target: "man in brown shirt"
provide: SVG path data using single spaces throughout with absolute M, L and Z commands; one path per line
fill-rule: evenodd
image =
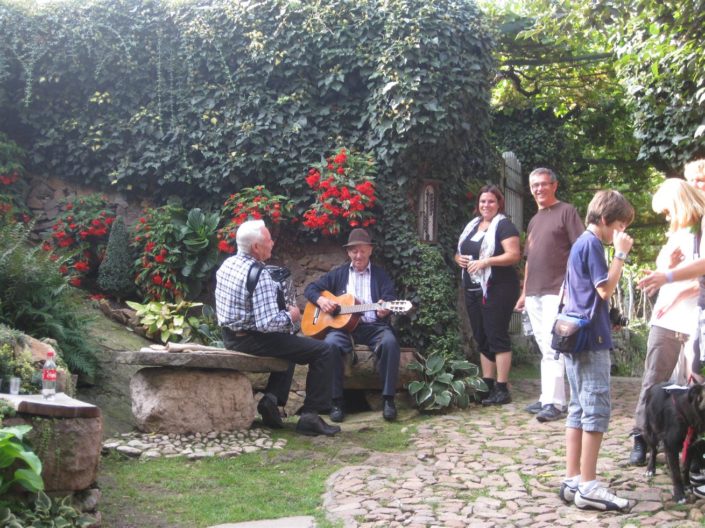
M 551 330 L 560 303 L 559 292 L 565 276 L 567 260 L 572 244 L 586 229 L 575 207 L 556 198 L 556 192 L 558 184 L 556 174 L 549 168 L 536 168 L 529 176 L 530 190 L 538 206 L 538 211 L 528 225 L 524 255 L 526 260 L 522 295 L 515 306 L 515 310 L 527 310 L 536 340 L 542 354 L 541 367 L 541 395 L 539 400 L 525 408 L 529 412 L 535 414 L 540 422 L 552 421 L 560 418 L 567 402 L 565 386 L 563 357 L 555 358 L 555 352 L 551 347 Z

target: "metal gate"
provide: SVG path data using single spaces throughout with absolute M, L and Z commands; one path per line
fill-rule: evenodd
M 503 188 L 505 197 L 505 213 L 520 232 L 523 232 L 523 211 L 524 189 L 521 172 L 521 163 L 513 152 L 504 152 L 502 155 L 502 176 L 501 187 Z M 509 327 L 509 332 L 513 334 L 521 332 L 521 314 L 515 312 L 512 315 Z
M 504 152 L 502 155 L 503 162 L 502 167 L 502 179 L 501 186 L 504 190 L 505 198 L 505 212 L 510 218 L 515 226 L 521 231 L 523 231 L 523 203 L 524 191 L 521 173 L 521 163 L 513 152 Z

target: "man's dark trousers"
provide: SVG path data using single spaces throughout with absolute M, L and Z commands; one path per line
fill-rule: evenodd
M 258 356 L 279 358 L 291 362 L 288 371 L 271 373 L 265 391 L 276 396 L 278 405 L 286 405 L 293 377 L 295 364 L 307 364 L 306 396 L 301 411 L 316 413 L 326 412 L 330 408 L 331 396 L 331 386 L 334 358 L 334 350 L 324 341 L 277 332 L 266 333 L 250 332 L 243 336 L 238 336 L 228 328 L 222 328 L 225 348 Z
M 333 399 L 343 399 L 344 379 L 344 367 L 343 354 L 352 352 L 351 336 L 355 343 L 369 346 L 377 357 L 377 366 L 382 385 L 382 395 L 393 397 L 396 392 L 400 359 L 400 347 L 392 329 L 389 325 L 378 323 L 360 323 L 351 334 L 341 330 L 332 330 L 325 336 L 325 342 L 330 344 L 337 348 L 333 371 L 333 380 L 332 391 Z

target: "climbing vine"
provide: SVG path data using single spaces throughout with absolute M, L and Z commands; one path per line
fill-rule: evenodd
M 310 191 L 305 180 L 311 165 L 341 145 L 370 157 L 377 167 L 375 229 L 382 256 L 403 288 L 413 261 L 416 233 L 415 198 L 422 179 L 440 180 L 439 234 L 441 251 L 448 259 L 459 231 L 470 213 L 465 196 L 470 180 L 494 178 L 493 157 L 489 142 L 489 88 L 494 69 L 491 37 L 473 0 L 310 0 L 281 0 L 169 2 L 165 0 L 70 0 L 29 11 L 7 3 L 0 5 L 0 61 L 7 73 L 0 78 L 1 129 L 13 137 L 25 138 L 29 169 L 85 184 L 163 198 L 176 193 L 189 205 L 211 210 L 222 205 L 222 197 L 259 184 L 291 199 L 299 216 L 310 206 Z M 448 265 L 433 271 L 441 277 L 453 273 Z

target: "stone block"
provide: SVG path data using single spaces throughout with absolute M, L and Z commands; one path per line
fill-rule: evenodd
M 103 429 L 103 421 L 101 416 L 90 418 L 47 418 L 22 414 L 17 417 L 6 420 L 6 425 L 15 425 L 23 423 L 33 426 L 31 431 L 26 436 L 42 463 L 42 475 L 46 492 L 59 491 L 63 492 L 84 490 L 94 483 L 97 477 L 102 445 Z
M 132 410 L 138 429 L 145 432 L 174 433 L 225 431 L 237 429 L 248 429 L 254 420 L 256 409 L 251 383 L 247 377 L 240 372 L 229 370 L 158 367 L 141 369 L 133 376 L 130 383 Z

